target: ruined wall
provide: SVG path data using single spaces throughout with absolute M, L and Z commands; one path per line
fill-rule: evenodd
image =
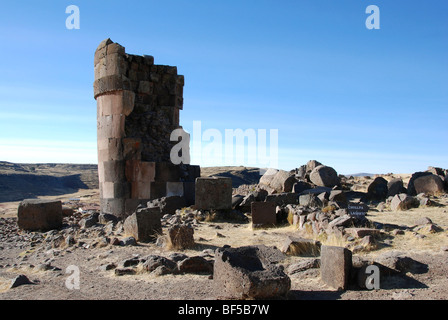
M 194 179 L 200 175 L 200 167 L 185 165 L 175 166 L 170 161 L 170 151 L 175 142 L 170 141 L 171 131 L 179 127 L 179 113 L 183 106 L 183 95 L 184 77 L 177 74 L 177 68 L 171 66 L 155 65 L 153 56 L 142 56 L 126 54 L 124 47 L 107 39 L 100 43 L 95 53 L 94 64 L 95 68 L 94 97 L 97 101 L 98 168 L 101 205 L 101 211 L 119 216 L 126 216 L 132 213 L 139 204 L 144 204 L 148 201 L 168 195 L 187 195 L 191 199 L 191 190 L 194 186 Z

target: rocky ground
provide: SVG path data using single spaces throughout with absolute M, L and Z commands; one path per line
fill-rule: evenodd
M 190 224 L 194 229 L 195 247 L 184 250 L 177 250 L 163 245 L 163 241 L 148 243 L 136 243 L 124 233 L 121 222 L 99 221 L 91 226 L 85 226 L 85 220 L 98 210 L 98 190 L 82 190 L 73 194 L 41 197 L 61 200 L 66 208 L 63 228 L 45 233 L 20 231 L 17 226 L 17 202 L 2 203 L 0 218 L 0 300 L 33 299 L 58 300 L 137 300 L 144 299 L 167 300 L 207 300 L 226 299 L 214 284 L 211 269 L 216 249 L 224 246 L 265 245 L 281 248 L 288 236 L 300 236 L 318 240 L 327 245 L 345 246 L 354 250 L 354 261 L 373 261 L 380 262 L 395 272 L 381 275 L 380 290 L 361 289 L 354 285 L 343 291 L 338 291 L 324 284 L 320 278 L 319 257 L 286 255 L 280 263 L 292 280 L 291 290 L 285 299 L 315 300 L 421 300 L 448 300 L 448 197 L 444 195 L 429 198 L 437 206 L 422 206 L 404 211 L 391 211 L 390 201 L 380 206 L 376 203 L 370 203 L 367 215 L 369 222 L 376 225 L 381 232 L 375 239 L 375 246 L 360 247 L 360 240 L 352 237 L 321 237 L 286 223 L 273 228 L 253 229 L 249 220 L 235 218 L 231 221 L 221 221 L 191 209 L 178 210 L 177 215 L 163 217 L 163 237 L 172 224 L 182 222 Z M 365 191 L 374 177 L 351 177 L 348 181 L 354 189 Z M 245 195 L 255 190 L 256 185 L 241 185 L 233 192 Z M 11 287 L 14 280 L 19 284 L 24 278 L 16 278 L 23 274 L 30 283 Z M 407 183 L 411 175 L 400 175 Z M 79 270 L 79 283 L 73 280 Z M 388 175 L 388 180 L 396 176 Z

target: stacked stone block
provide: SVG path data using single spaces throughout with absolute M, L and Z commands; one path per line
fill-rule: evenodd
M 138 205 L 167 195 L 167 183 L 174 183 L 183 184 L 189 182 L 194 182 L 196 177 L 200 176 L 199 166 L 173 165 L 170 160 L 170 151 L 176 142 L 170 141 L 171 132 L 179 127 L 179 112 L 183 106 L 183 95 L 184 77 L 177 74 L 177 68 L 171 66 L 155 65 L 153 56 L 140 56 L 127 54 L 122 46 L 106 38 L 97 48 L 94 59 L 95 70 L 94 97 L 97 101 L 98 168 L 101 207 L 101 211 L 123 217 L 128 216 L 134 212 Z M 168 193 L 175 189 L 178 196 L 181 188 L 170 184 Z

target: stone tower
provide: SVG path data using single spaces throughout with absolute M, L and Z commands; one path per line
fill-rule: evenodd
M 95 79 L 94 84 L 94 97 L 97 103 L 98 170 L 101 206 L 102 213 L 110 213 L 123 218 L 133 213 L 139 204 L 145 205 L 148 200 L 175 195 L 184 196 L 189 204 L 194 204 L 194 179 L 200 176 L 200 167 L 186 164 L 174 165 L 170 160 L 170 151 L 176 142 L 170 141 L 171 132 L 179 127 L 179 113 L 183 106 L 183 95 L 184 77 L 177 74 L 177 67 L 154 64 L 154 57 L 145 55 L 141 56 L 127 54 L 122 46 L 107 39 L 102 41 L 96 50 L 94 58 Z

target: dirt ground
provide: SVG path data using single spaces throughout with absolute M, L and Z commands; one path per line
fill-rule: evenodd
M 153 300 L 214 300 L 222 298 L 209 275 L 199 275 L 191 274 L 158 276 L 146 273 L 132 275 L 116 276 L 113 270 L 105 271 L 99 270 L 100 266 L 110 262 L 117 263 L 127 258 L 152 254 L 167 256 L 174 252 L 162 248 L 153 243 L 134 246 L 74 247 L 63 250 L 53 249 L 38 253 L 34 252 L 35 248 L 28 242 L 9 240 L 0 243 L 0 300 Z M 292 287 L 287 299 L 317 300 L 448 300 L 448 199 L 444 197 L 437 200 L 443 205 L 439 207 L 427 207 L 398 212 L 370 210 L 367 216 L 369 220 L 384 223 L 391 223 L 404 226 L 414 226 L 416 220 L 426 216 L 443 229 L 440 233 L 419 232 L 424 235 L 416 238 L 415 233 L 407 231 L 399 235 L 390 236 L 383 246 L 373 251 L 356 254 L 365 258 L 378 256 L 385 253 L 398 251 L 428 266 L 427 271 L 422 273 L 408 273 L 400 279 L 381 278 L 380 290 L 355 290 L 337 291 L 327 286 L 321 281 L 319 269 L 311 269 L 291 275 Z M 280 247 L 286 236 L 297 231 L 291 226 L 253 230 L 249 223 L 201 222 L 195 229 L 194 237 L 197 245 L 192 249 L 181 252 L 189 256 L 205 255 L 209 252 L 224 245 L 235 247 L 253 244 L 262 244 Z M 77 199 L 86 203 L 98 203 L 98 190 L 82 190 L 77 193 L 60 196 L 41 197 L 66 201 Z M 0 218 L 14 221 L 19 202 L 0 203 Z M 70 266 L 77 266 L 80 272 L 79 288 L 69 289 L 66 284 L 72 274 Z M 21 286 L 10 289 L 11 280 L 20 274 L 26 275 L 34 284 Z M 50 263 L 56 270 L 45 271 L 34 267 L 42 263 Z M 282 263 L 286 266 L 306 258 L 299 257 L 289 257 Z M 328 245 L 344 245 L 344 243 L 332 243 L 329 239 Z

